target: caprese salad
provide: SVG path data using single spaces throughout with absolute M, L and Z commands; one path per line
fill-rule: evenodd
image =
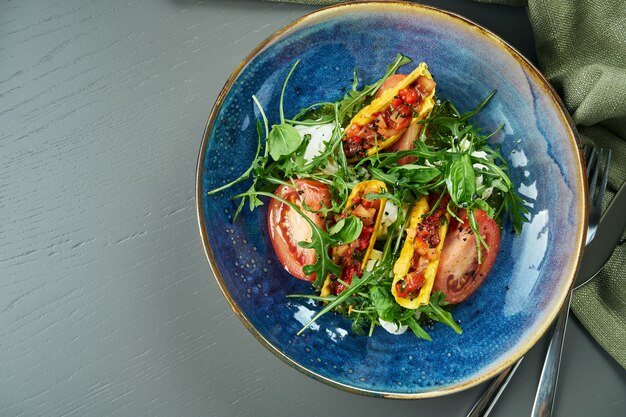
M 241 181 L 250 181 L 249 190 L 233 197 L 241 200 L 237 215 L 247 202 L 253 210 L 269 199 L 267 227 L 277 257 L 289 274 L 312 284 L 315 294 L 293 294 L 288 297 L 304 297 L 320 301 L 320 311 L 302 331 L 324 314 L 331 312 L 342 314 L 352 321 L 352 330 L 359 335 L 371 334 L 379 326 L 391 333 L 400 334 L 410 329 L 419 338 L 430 339 L 425 327 L 440 321 L 461 334 L 461 328 L 451 315 L 451 307 L 469 298 L 486 279 L 497 257 L 502 217 L 507 213 L 516 232 L 520 231 L 527 212 L 509 177 L 506 161 L 489 140 L 497 131 L 487 135 L 471 124 L 470 119 L 488 104 L 495 91 L 469 112 L 462 113 L 449 101 L 436 99 L 436 83 L 424 62 L 407 74 L 397 73 L 398 69 L 412 62 L 408 57 L 398 55 L 381 79 L 360 89 L 356 69 L 351 90 L 337 101 L 313 103 L 289 119 L 284 116 L 283 99 L 289 79 L 298 66 L 296 61 L 285 79 L 278 109 L 279 123 L 269 126 L 268 117 L 256 96 L 251 97 L 259 110 L 257 153 L 249 168 L 237 179 L 208 193 L 215 194 Z

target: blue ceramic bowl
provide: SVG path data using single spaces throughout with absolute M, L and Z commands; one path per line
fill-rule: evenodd
M 528 351 L 552 323 L 573 282 L 583 244 L 586 227 L 585 185 L 575 132 L 556 94 L 535 68 L 498 37 L 464 18 L 431 8 L 403 3 L 360 3 L 333 7 L 309 14 L 269 37 L 237 68 L 224 87 L 210 115 L 201 148 L 197 176 L 197 208 L 204 249 L 216 279 L 236 314 L 261 343 L 290 365 L 319 380 L 353 392 L 396 398 L 425 398 L 451 393 L 473 386 L 497 374 Z M 528 204 L 530 219 L 519 236 L 510 233 L 511 225 L 505 223 L 497 262 L 485 283 L 472 297 L 455 309 L 454 316 L 462 322 L 463 334 L 458 335 L 442 324 L 431 329 L 432 342 L 419 340 L 409 333 L 395 337 L 378 328 L 371 338 L 352 335 L 349 322 L 335 314 L 327 314 L 301 336 L 295 334 L 319 308 L 315 303 L 285 298 L 287 294 L 312 292 L 310 285 L 290 276 L 276 259 L 266 228 L 266 210 L 247 211 L 233 223 L 236 204 L 229 197 L 248 188 L 245 183 L 217 195 L 206 196 L 206 192 L 239 176 L 248 167 L 256 148 L 256 111 L 250 96 L 257 96 L 275 124 L 281 86 L 294 60 L 301 59 L 286 91 L 285 106 L 287 117 L 313 102 L 338 100 L 349 87 L 355 66 L 364 84 L 379 78 L 398 52 L 413 58 L 414 63 L 400 72 L 409 72 L 420 60 L 427 63 L 437 83 L 437 96 L 450 99 L 463 111 L 471 109 L 495 88 L 499 93 L 474 122 L 489 131 L 504 123 L 504 131 L 495 139 L 510 164 L 512 178 Z

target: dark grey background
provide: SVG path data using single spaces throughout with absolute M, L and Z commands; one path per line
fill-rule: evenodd
M 209 111 L 229 74 L 257 43 L 314 7 L 246 1 L 122 0 L 98 1 L 81 0 L 0 2 L 0 416 L 382 416 L 464 416 L 483 387 L 442 398 L 419 401 L 386 400 L 363 397 L 332 389 L 295 371 L 263 348 L 236 318 L 215 283 L 201 248 L 194 205 L 194 178 L 197 153 Z M 626 375 L 573 320 L 567 336 L 556 416 L 624 416 Z M 524 10 L 456 0 L 426 2 L 467 16 L 497 33 L 534 61 L 532 33 Z M 528 416 L 545 346 L 544 340 L 530 353 L 494 412 L 494 416 Z

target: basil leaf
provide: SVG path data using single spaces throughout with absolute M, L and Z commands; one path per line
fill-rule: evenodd
M 468 207 L 472 203 L 474 194 L 476 193 L 476 178 L 469 154 L 465 154 L 451 163 L 448 174 L 446 178 L 446 186 L 453 202 L 460 207 Z
M 370 298 L 378 316 L 380 318 L 386 321 L 391 322 L 398 321 L 399 317 L 401 314 L 401 308 L 395 301 L 391 293 L 386 288 L 379 286 L 372 286 L 369 292 Z
M 336 238 L 338 244 L 343 244 L 352 242 L 360 236 L 363 226 L 363 222 L 359 218 L 355 216 L 349 216 L 342 219 L 338 222 L 331 228 L 329 232 L 332 238 Z
M 286 124 L 280 124 L 278 125 L 273 125 L 267 140 L 270 155 L 275 161 L 279 161 L 280 159 L 293 153 L 298 149 L 303 140 L 298 131 L 292 125 Z

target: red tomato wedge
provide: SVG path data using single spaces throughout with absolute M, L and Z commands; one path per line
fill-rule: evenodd
M 386 150 L 392 152 L 413 149 L 413 143 L 417 137 L 421 129 L 421 125 L 414 124 L 409 127 L 399 139 Z M 392 88 L 405 78 L 407 74 L 395 74 L 388 77 L 383 83 L 375 95 L 375 98 L 379 96 L 387 89 Z M 402 165 L 415 162 L 416 158 L 412 157 L 405 157 L 398 160 L 398 164 Z
M 278 259 L 289 273 L 297 278 L 308 281 L 313 281 L 317 278 L 314 274 L 306 276 L 302 269 L 304 265 L 314 264 L 316 260 L 316 252 L 312 249 L 306 249 L 298 246 L 299 241 L 310 241 L 312 232 L 311 227 L 302 216 L 285 204 L 273 198 L 269 203 L 268 214 L 268 227 L 271 241 Z M 316 181 L 296 179 L 294 183 L 297 188 L 281 185 L 274 193 L 278 196 L 299 206 L 305 214 L 321 228 L 325 228 L 326 220 L 318 213 L 310 212 L 304 209 L 303 202 L 313 210 L 319 210 L 324 207 L 330 207 L 331 201 L 331 195 L 327 186 Z
M 421 130 L 422 125 L 416 123 L 410 126 L 398 140 L 386 149 L 389 152 L 395 152 L 400 151 L 409 150 L 414 148 L 414 142 L 417 138 Z M 406 156 L 400 159 L 396 162 L 401 165 L 408 164 L 415 162 L 417 158 L 410 156 Z
M 476 291 L 483 282 L 494 264 L 498 251 L 500 239 L 500 232 L 497 223 L 487 215 L 486 211 L 480 210 L 474 211 L 480 233 L 490 250 L 482 249 L 482 263 L 478 263 L 475 235 L 470 228 L 466 210 L 459 211 L 459 217 L 463 222 L 453 219 L 451 221 L 448 233 L 444 243 L 434 284 L 433 291 L 440 290 L 446 295 L 446 301 L 452 304 L 456 304 L 465 300 Z
M 397 85 L 402 79 L 406 78 L 407 74 L 393 74 L 388 77 L 381 85 L 375 94 L 375 98 L 378 98 L 384 91 Z

